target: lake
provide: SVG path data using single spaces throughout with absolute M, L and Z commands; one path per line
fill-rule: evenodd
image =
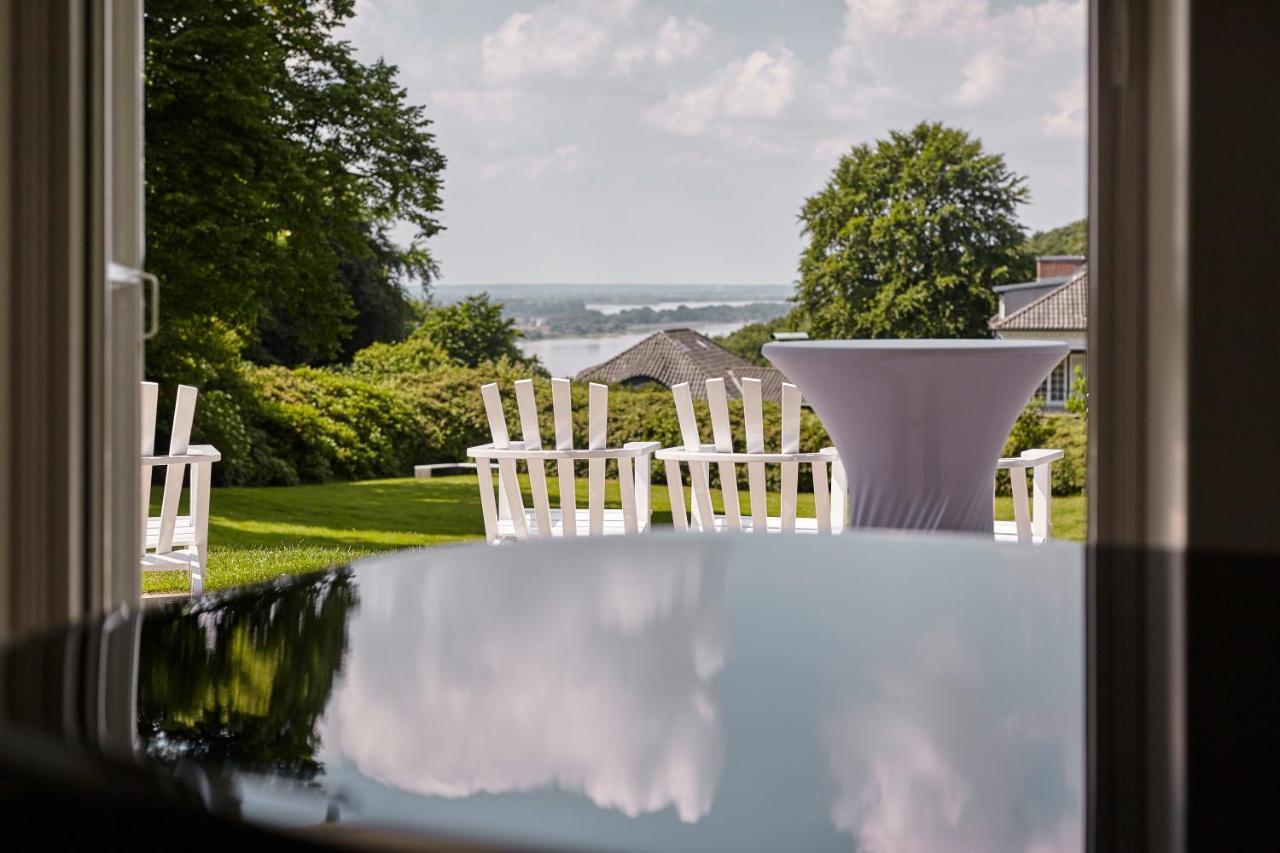
M 536 355 L 554 377 L 572 378 L 582 369 L 596 365 L 618 354 L 653 334 L 655 329 L 601 337 L 568 337 L 521 341 L 520 348 L 527 355 Z M 696 330 L 711 337 L 727 334 L 747 324 L 745 320 L 732 322 L 691 324 Z
M 691 308 L 698 308 L 714 306 L 722 306 L 739 307 L 758 304 L 773 304 L 782 305 L 787 304 L 780 300 L 763 300 L 759 299 L 743 300 L 734 300 L 720 299 L 707 301 L 682 300 L 678 301 L 664 301 L 644 303 L 587 303 L 583 306 L 586 310 L 595 311 L 608 316 L 618 314 L 625 310 L 648 308 L 658 311 L 665 310 L 672 310 L 682 307 Z

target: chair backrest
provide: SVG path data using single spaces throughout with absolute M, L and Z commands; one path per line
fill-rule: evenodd
M 165 471 L 165 482 L 159 519 L 159 535 L 156 548 L 156 553 L 166 553 L 172 550 L 172 542 L 187 463 L 169 463 L 156 466 L 144 463 L 141 476 L 143 533 L 144 550 L 149 519 L 150 492 L 153 467 L 163 467 Z M 178 385 L 168 453 L 173 456 L 188 453 L 198 390 L 192 386 Z M 158 387 L 156 383 L 144 382 L 141 388 L 142 407 L 141 416 L 141 449 L 143 457 L 155 454 L 155 429 L 158 400 Z
M 746 461 L 752 531 L 763 533 L 768 530 L 765 464 L 781 464 L 781 500 L 779 530 L 792 533 L 796 526 L 799 465 L 805 463 L 812 465 L 816 523 L 820 532 L 844 529 L 844 477 L 836 456 L 822 457 L 800 453 L 801 394 L 795 384 L 781 384 L 781 434 L 778 452 L 758 461 Z M 762 383 L 758 378 L 744 378 L 741 383 L 746 454 L 765 455 Z M 735 454 L 725 385 L 722 377 L 705 380 L 715 453 Z M 688 461 L 693 497 L 691 523 L 698 528 L 714 529 L 709 479 L 709 461 Z M 716 460 L 724 504 L 723 528 L 727 530 L 742 530 L 743 522 L 737 480 L 737 459 Z M 672 386 L 684 450 L 696 452 L 709 450 L 701 442 L 691 391 L 687 382 Z M 829 485 L 827 463 L 834 462 L 838 501 Z M 679 477 L 678 462 L 668 461 L 668 480 Z M 683 520 L 683 499 L 676 524 Z
M 511 521 L 516 538 L 525 538 L 530 533 L 518 480 L 518 460 L 526 463 L 534 509 L 535 533 L 541 537 L 553 536 L 553 522 L 545 468 L 547 453 L 537 456 L 516 454 L 498 458 L 498 500 L 494 500 L 489 459 L 476 456 L 487 539 L 496 540 L 499 521 Z M 543 452 L 533 379 L 516 381 L 515 391 L 521 434 L 519 445 L 513 444 L 507 431 L 506 415 L 497 383 L 489 383 L 480 388 L 495 449 Z M 574 452 L 572 408 L 569 379 L 551 379 L 555 451 Z M 610 456 L 604 454 L 588 459 L 588 494 L 587 535 L 599 535 L 604 532 L 606 464 Z M 574 458 L 556 458 L 560 503 L 561 535 L 574 536 L 579 533 Z M 639 511 L 647 512 L 647 491 L 642 503 L 638 498 L 632 458 L 618 458 L 617 463 L 625 532 L 634 533 L 641 529 Z M 607 451 L 608 386 L 591 382 L 588 400 L 588 447 L 589 451 Z

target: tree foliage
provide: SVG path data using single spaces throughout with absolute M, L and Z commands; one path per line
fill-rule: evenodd
M 354 14 L 352 0 L 149 0 L 146 7 L 146 188 L 148 267 L 163 281 L 162 331 L 148 346 L 149 373 L 163 381 L 197 381 L 205 359 L 216 369 L 244 354 L 261 361 L 290 364 L 331 362 L 372 340 L 402 337 L 408 326 L 402 286 L 410 277 L 429 281 L 437 268 L 424 242 L 439 230 L 440 188 L 444 164 L 421 108 L 407 103 L 393 65 L 357 62 L 351 45 L 339 39 L 339 27 Z M 411 223 L 417 235 L 407 248 L 393 247 L 386 233 L 395 222 Z M 211 341 L 207 328 L 220 330 Z
M 1009 171 L 1002 156 L 985 152 L 980 141 L 960 130 L 923 122 L 907 132 L 893 132 L 873 145 L 859 144 L 841 158 L 826 187 L 805 201 L 799 217 L 810 243 L 801 257 L 797 297 L 817 338 L 943 338 L 987 336 L 987 320 L 997 309 L 992 287 L 1011 280 L 1025 237 L 1015 213 L 1029 197 L 1023 178 Z
M 748 324 L 726 335 L 715 338 L 716 343 L 747 361 L 763 366 L 772 366 L 762 353 L 763 345 L 772 341 L 774 331 L 808 331 L 807 324 L 798 310 L 793 310 L 786 315 L 766 321 Z
M 144 621 L 139 665 L 138 730 L 148 756 L 167 762 L 185 758 L 251 771 L 310 779 L 323 769 L 317 757 L 321 743 L 318 723 L 328 704 L 348 649 L 347 625 L 359 602 L 350 569 L 340 569 L 300 580 L 288 579 L 260 588 L 251 596 L 207 601 L 183 612 Z
M 514 320 L 505 316 L 501 304 L 491 302 L 487 294 L 479 294 L 450 305 L 435 306 L 428 310 L 418 333 L 443 349 L 454 362 L 472 368 L 483 362 L 493 362 L 505 359 L 517 363 L 527 361 L 516 343 L 520 335 Z
M 1028 238 L 1025 249 L 1031 258 L 1048 255 L 1087 255 L 1087 219 L 1083 219 L 1046 231 L 1036 232 Z

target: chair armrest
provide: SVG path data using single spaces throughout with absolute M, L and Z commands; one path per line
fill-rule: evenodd
M 997 463 L 997 469 L 1009 469 L 1034 467 L 1064 458 L 1065 452 L 1060 449 L 1032 449 L 1024 451 L 1019 457 L 1008 457 L 1000 458 Z
M 826 448 L 818 452 L 804 453 L 757 453 L 717 451 L 714 445 L 702 445 L 699 450 L 689 450 L 683 447 L 663 448 L 657 452 L 657 459 L 690 462 L 777 463 L 793 462 L 802 463 L 827 463 L 838 460 L 838 454 L 835 448 Z
M 188 463 L 193 464 L 218 462 L 221 458 L 220 451 L 211 445 L 190 445 L 186 454 L 145 455 L 141 456 L 141 464 L 157 465 L 180 464 Z
M 652 453 L 659 445 L 655 442 L 633 442 L 622 448 L 557 450 L 553 449 L 526 449 L 523 442 L 510 442 L 507 448 L 498 448 L 491 444 L 476 446 L 467 449 L 466 454 L 469 458 L 488 459 L 542 460 L 569 460 L 633 458 Z
M 643 442 L 626 442 L 623 446 L 623 450 L 632 450 L 637 451 L 643 455 L 650 455 L 660 449 L 660 443 L 651 441 L 645 441 Z

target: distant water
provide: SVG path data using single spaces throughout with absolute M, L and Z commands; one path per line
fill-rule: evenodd
M 571 378 L 584 368 L 596 365 L 618 354 L 653 334 L 655 330 L 648 330 L 603 337 L 569 337 L 522 341 L 519 346 L 526 355 L 537 355 L 553 377 Z M 727 334 L 745 325 L 747 321 L 693 324 L 695 330 L 712 337 Z
M 647 307 L 656 311 L 665 310 L 673 310 L 681 307 L 696 308 L 715 306 L 724 306 L 739 307 L 758 304 L 786 304 L 781 300 L 739 300 L 721 299 L 719 300 L 684 300 L 644 303 L 587 303 L 583 306 L 586 310 L 597 311 L 607 316 L 617 314 L 623 311 Z

